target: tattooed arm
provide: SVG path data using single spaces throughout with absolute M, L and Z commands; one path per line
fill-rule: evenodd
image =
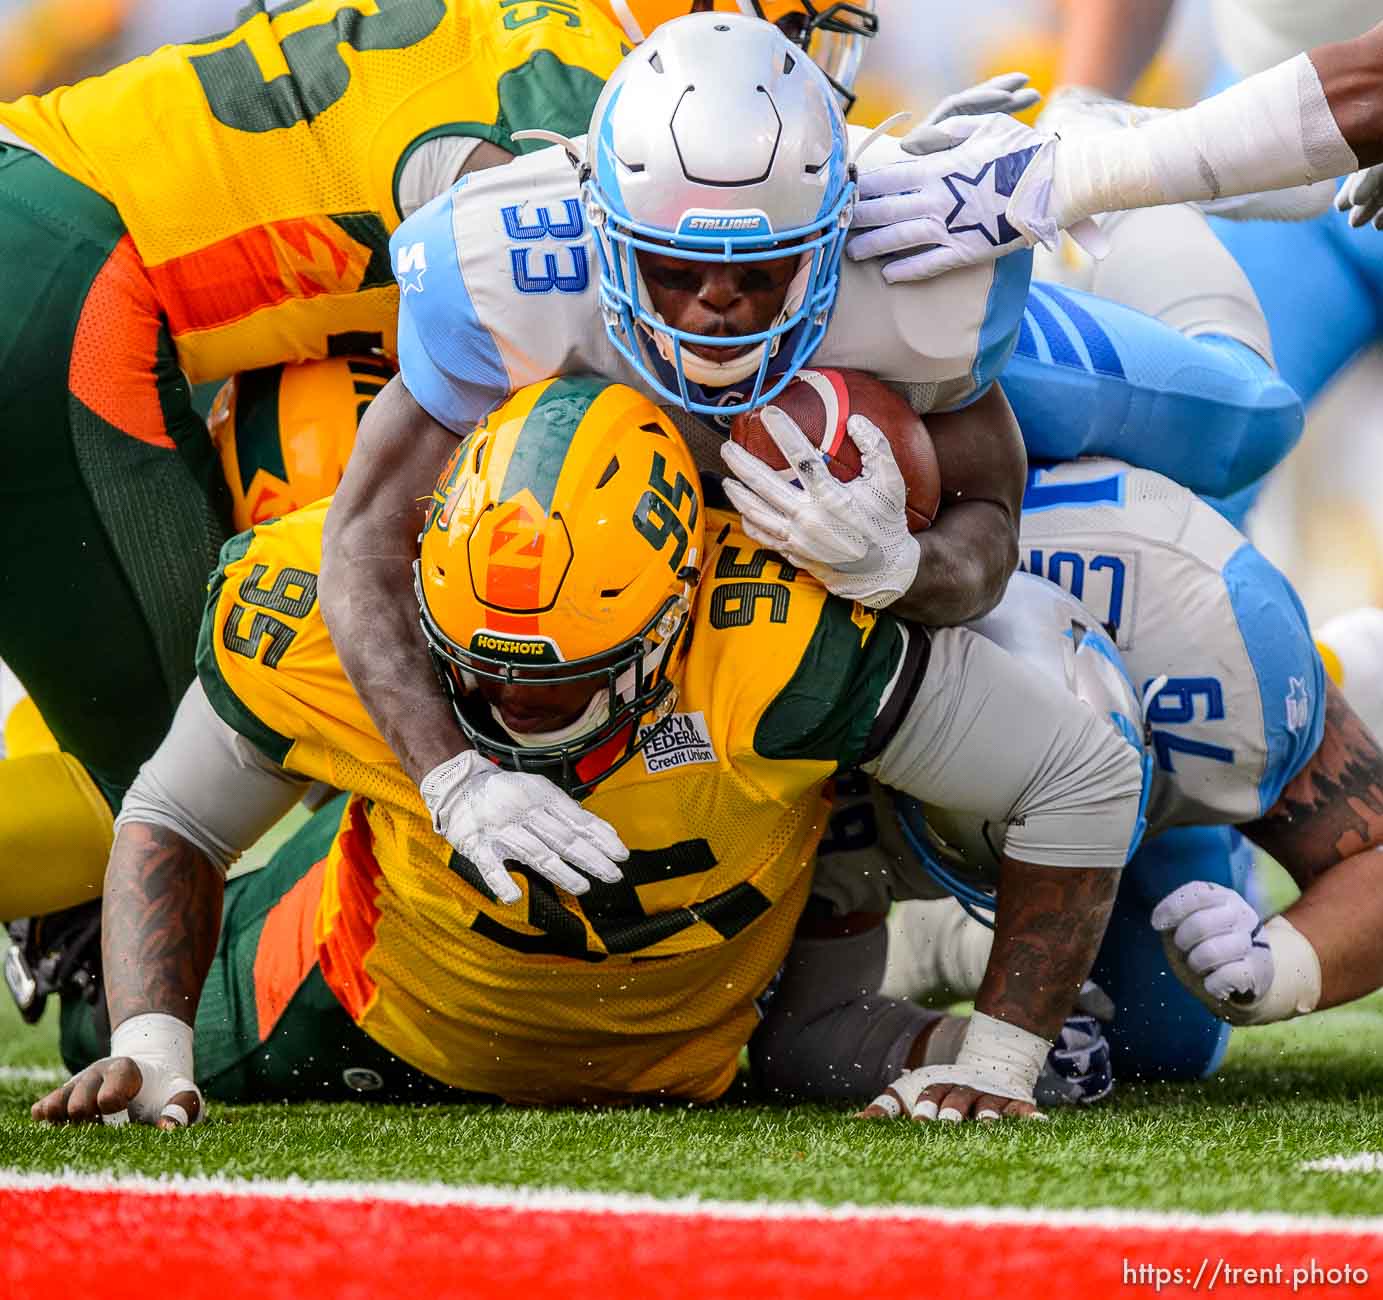
M 226 870 L 236 857 L 295 804 L 306 784 L 255 750 L 214 712 L 201 685 L 195 681 L 183 698 L 167 738 L 143 767 L 124 800 L 106 873 L 103 904 L 104 977 L 112 1035 L 111 1053 L 33 1106 L 33 1118 L 53 1122 L 83 1122 L 128 1109 L 132 1118 L 165 1126 L 196 1120 L 201 1106 L 194 1084 L 192 1029 L 201 990 L 217 948 Z
M 1327 690 L 1326 730 L 1320 747 L 1263 818 L 1239 828 L 1286 868 L 1304 892 L 1283 915 L 1312 944 L 1322 968 L 1319 1010 L 1353 1000 L 1383 986 L 1383 851 L 1383 750 L 1332 683 Z
M 1111 913 L 1121 874 L 1120 870 L 1037 866 L 1004 857 L 1001 862 L 993 948 L 975 1004 L 976 1010 L 1025 1029 L 1047 1040 L 1054 1039 L 1068 1016 L 1093 965 Z
M 161 826 L 129 823 L 119 829 L 108 864 L 102 909 L 104 973 L 111 1025 L 118 1026 L 136 1016 L 154 1013 L 171 1016 L 191 1026 L 219 933 L 223 890 L 223 874 L 203 852 L 176 832 Z M 129 1056 L 110 1056 L 96 1062 L 32 1106 L 33 1119 L 54 1123 L 87 1122 L 128 1109 L 144 1084 L 140 1067 Z M 182 1107 L 192 1122 L 197 1119 L 201 1101 L 195 1092 L 181 1091 L 166 1099 Z M 159 1127 L 177 1127 L 175 1120 L 159 1117 Z

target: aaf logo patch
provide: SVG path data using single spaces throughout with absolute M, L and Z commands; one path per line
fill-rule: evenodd
M 401 294 L 405 296 L 410 292 L 424 292 L 423 277 L 427 269 L 426 247 L 424 243 L 419 242 L 405 247 L 400 247 L 397 252 L 395 271 L 401 290 Z
M 1311 698 L 1304 679 L 1292 676 L 1289 680 L 1289 692 L 1286 698 L 1286 723 L 1288 730 L 1294 734 L 1306 729 L 1310 725 L 1311 717 Z
M 647 742 L 641 750 L 647 771 L 650 775 L 695 764 L 716 763 L 718 759 L 708 731 L 703 712 L 698 711 L 693 713 L 672 714 L 662 725 L 650 724 L 640 729 L 639 740 L 641 744 L 647 736 Z

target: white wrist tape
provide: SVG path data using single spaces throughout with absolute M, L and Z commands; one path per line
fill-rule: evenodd
M 1195 106 L 1116 131 L 1069 134 L 1055 145 L 1051 211 L 1059 229 L 1100 212 L 1210 199 L 1303 185 L 1350 173 L 1358 168 L 1357 156 L 1339 131 L 1312 61 L 1304 54 L 1248 79 Z
M 970 1024 L 956 1061 L 957 1066 L 974 1072 L 983 1090 L 995 1095 L 1031 1100 L 1035 1084 L 1050 1051 L 1050 1042 L 1020 1027 L 975 1011 L 970 1018 Z
M 126 1019 L 112 1031 L 110 1056 L 130 1058 L 139 1066 L 142 1080 L 140 1090 L 129 1104 L 128 1110 L 104 1117 L 106 1123 L 121 1124 L 131 1116 L 139 1122 L 152 1123 L 167 1115 L 185 1126 L 192 1120 L 183 1106 L 170 1102 L 170 1098 L 182 1092 L 200 1093 L 194 1082 L 193 1028 L 174 1016 L 158 1013 L 147 1013 Z M 201 1118 L 204 1109 L 199 1105 L 197 1119 Z
M 1270 986 L 1262 998 L 1233 1014 L 1232 1023 L 1244 1025 L 1266 1024 L 1289 1019 L 1315 1011 L 1321 997 L 1321 972 L 1319 958 L 1311 942 L 1282 915 L 1274 917 L 1263 926 L 1261 935 L 1268 943 L 1273 957 L 1273 976 Z

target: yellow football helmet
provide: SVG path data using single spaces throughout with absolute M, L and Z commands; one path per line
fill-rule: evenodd
M 207 423 L 231 494 L 233 525 L 239 532 L 334 493 L 354 445 L 359 421 L 372 399 L 393 376 L 393 368 L 381 358 L 360 356 L 279 365 L 235 375 L 219 390 Z
M 821 67 L 839 95 L 846 113 L 855 101 L 853 88 L 864 53 L 864 41 L 878 34 L 875 0 L 855 0 L 851 3 L 822 0 L 595 0 L 596 4 L 621 26 L 632 43 L 644 40 L 659 24 L 692 12 L 715 11 L 743 14 L 775 23 Z
M 415 576 L 422 623 L 439 673 L 465 733 L 478 751 L 509 769 L 542 772 L 579 797 L 646 745 L 676 704 L 674 672 L 684 650 L 692 598 L 704 549 L 702 492 L 693 458 L 675 427 L 649 399 L 630 388 L 593 376 L 566 376 L 521 389 L 461 442 L 439 477 L 424 528 Z M 480 680 L 538 687 L 591 681 L 594 693 L 579 718 L 557 731 L 522 735 L 510 730 L 475 688 Z

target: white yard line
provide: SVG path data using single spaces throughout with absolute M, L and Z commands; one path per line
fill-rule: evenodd
M 811 1202 L 721 1201 L 689 1197 L 662 1199 L 644 1195 L 595 1193 L 564 1190 L 392 1182 L 341 1182 L 297 1180 L 246 1180 L 175 1175 L 162 1178 L 69 1172 L 46 1174 L 0 1169 L 0 1192 L 63 1189 L 96 1192 L 116 1190 L 139 1195 L 205 1195 L 316 1201 L 388 1201 L 404 1204 L 626 1215 L 702 1216 L 730 1220 L 779 1219 L 833 1221 L 914 1221 L 973 1227 L 982 1225 L 1151 1230 L 1204 1230 L 1246 1235 L 1315 1233 L 1373 1237 L 1383 1233 L 1383 1218 L 1353 1218 L 1240 1212 L 1208 1214 L 1145 1212 L 1122 1209 L 1049 1210 L 979 1206 L 964 1207 L 823 1205 Z
M 60 1067 L 22 1066 L 0 1066 L 0 1084 L 13 1082 L 29 1084 L 58 1083 L 64 1081 L 69 1073 Z
M 1299 1170 L 1306 1172 L 1349 1173 L 1370 1173 L 1383 1172 L 1383 1152 L 1362 1152 L 1352 1155 L 1337 1155 L 1305 1162 L 1298 1166 Z

